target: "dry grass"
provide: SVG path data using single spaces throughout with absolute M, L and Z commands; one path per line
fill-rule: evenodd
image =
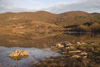
M 62 26 L 66 26 L 71 25 L 80 24 L 92 21 L 96 20 L 94 19 L 98 20 L 100 19 L 95 19 L 97 18 L 93 15 L 82 11 L 75 11 L 67 12 L 59 14 L 54 14 L 44 11 L 39 11 L 37 12 L 28 12 L 14 13 L 6 13 L 0 14 L 0 24 L 6 25 L 10 23 L 14 23 L 17 22 L 15 23 L 27 22 L 27 23 L 31 21 L 33 21 L 44 22 L 58 25 Z

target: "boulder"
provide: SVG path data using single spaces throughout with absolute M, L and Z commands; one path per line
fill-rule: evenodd
M 24 56 L 28 55 L 28 51 L 24 50 L 20 53 L 20 56 Z
M 23 51 L 19 49 L 17 49 L 8 56 L 12 56 L 11 57 L 19 56 L 19 54 Z
M 23 51 L 19 49 L 17 49 L 9 55 L 9 57 L 13 57 L 24 56 L 28 55 L 28 51 L 23 50 L 25 51 Z
M 59 43 L 57 44 L 56 45 L 57 48 L 61 48 L 65 46 Z
M 82 56 L 76 55 L 71 56 L 74 58 L 80 58 Z
M 57 47 L 55 46 L 51 46 L 51 50 L 57 50 Z

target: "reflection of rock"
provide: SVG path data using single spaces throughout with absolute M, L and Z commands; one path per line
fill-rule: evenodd
M 28 55 L 28 51 L 23 50 L 25 51 L 23 51 L 19 49 L 17 49 L 9 55 L 9 57 L 13 57 L 24 56 Z
M 23 58 L 28 58 L 28 55 L 24 56 L 23 56 L 11 57 L 10 56 L 8 57 L 15 61 L 19 61 Z

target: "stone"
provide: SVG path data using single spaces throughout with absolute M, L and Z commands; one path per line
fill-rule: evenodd
M 83 42 L 81 44 L 83 45 L 87 43 Z
M 28 51 L 23 50 L 25 51 L 23 51 L 19 49 L 17 49 L 8 56 L 10 57 L 15 57 L 28 55 Z
M 22 50 L 18 49 L 16 49 L 16 50 L 9 55 L 9 56 L 14 57 L 12 56 L 16 57 L 14 56 L 19 56 L 19 54 L 20 54 Z
M 63 45 L 62 45 L 59 43 L 57 44 L 56 45 L 57 48 L 61 48 L 65 46 Z
M 82 52 L 81 55 L 86 56 L 88 54 L 86 52 Z
M 76 55 L 71 56 L 74 58 L 80 58 L 82 56 Z
M 71 46 L 73 44 L 69 43 L 67 44 L 65 45 L 67 46 Z
M 84 59 L 88 57 L 87 56 L 83 56 Z
M 75 47 L 74 46 L 70 46 L 68 47 L 64 47 L 69 50 L 70 49 L 75 49 Z
M 77 45 L 81 45 L 81 43 L 79 42 L 77 42 Z
M 69 51 L 69 53 L 80 53 L 82 51 L 80 50 L 76 50 L 72 51 Z
M 55 46 L 51 46 L 51 50 L 57 50 L 57 47 Z
M 20 53 L 20 56 L 24 56 L 28 55 L 28 51 L 24 50 Z

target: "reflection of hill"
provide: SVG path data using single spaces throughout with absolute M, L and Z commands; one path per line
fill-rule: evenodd
M 35 39 L 29 39 L 25 38 L 21 37 L 23 38 L 11 36 L 5 35 L 0 35 L 0 46 L 11 47 L 34 47 L 38 48 L 49 47 L 52 45 L 56 45 L 54 44 L 62 42 L 68 42 L 66 43 L 71 42 L 77 42 L 81 41 L 79 42 L 84 41 L 93 41 L 97 42 L 95 41 L 99 42 L 100 40 L 100 35 L 97 35 L 97 34 L 93 36 L 94 35 L 86 34 L 82 35 L 84 34 L 58 34 L 58 35 L 47 37 Z
M 20 56 L 16 57 L 8 57 L 15 61 L 19 61 L 23 58 L 26 59 L 24 58 L 28 58 L 28 56 Z

